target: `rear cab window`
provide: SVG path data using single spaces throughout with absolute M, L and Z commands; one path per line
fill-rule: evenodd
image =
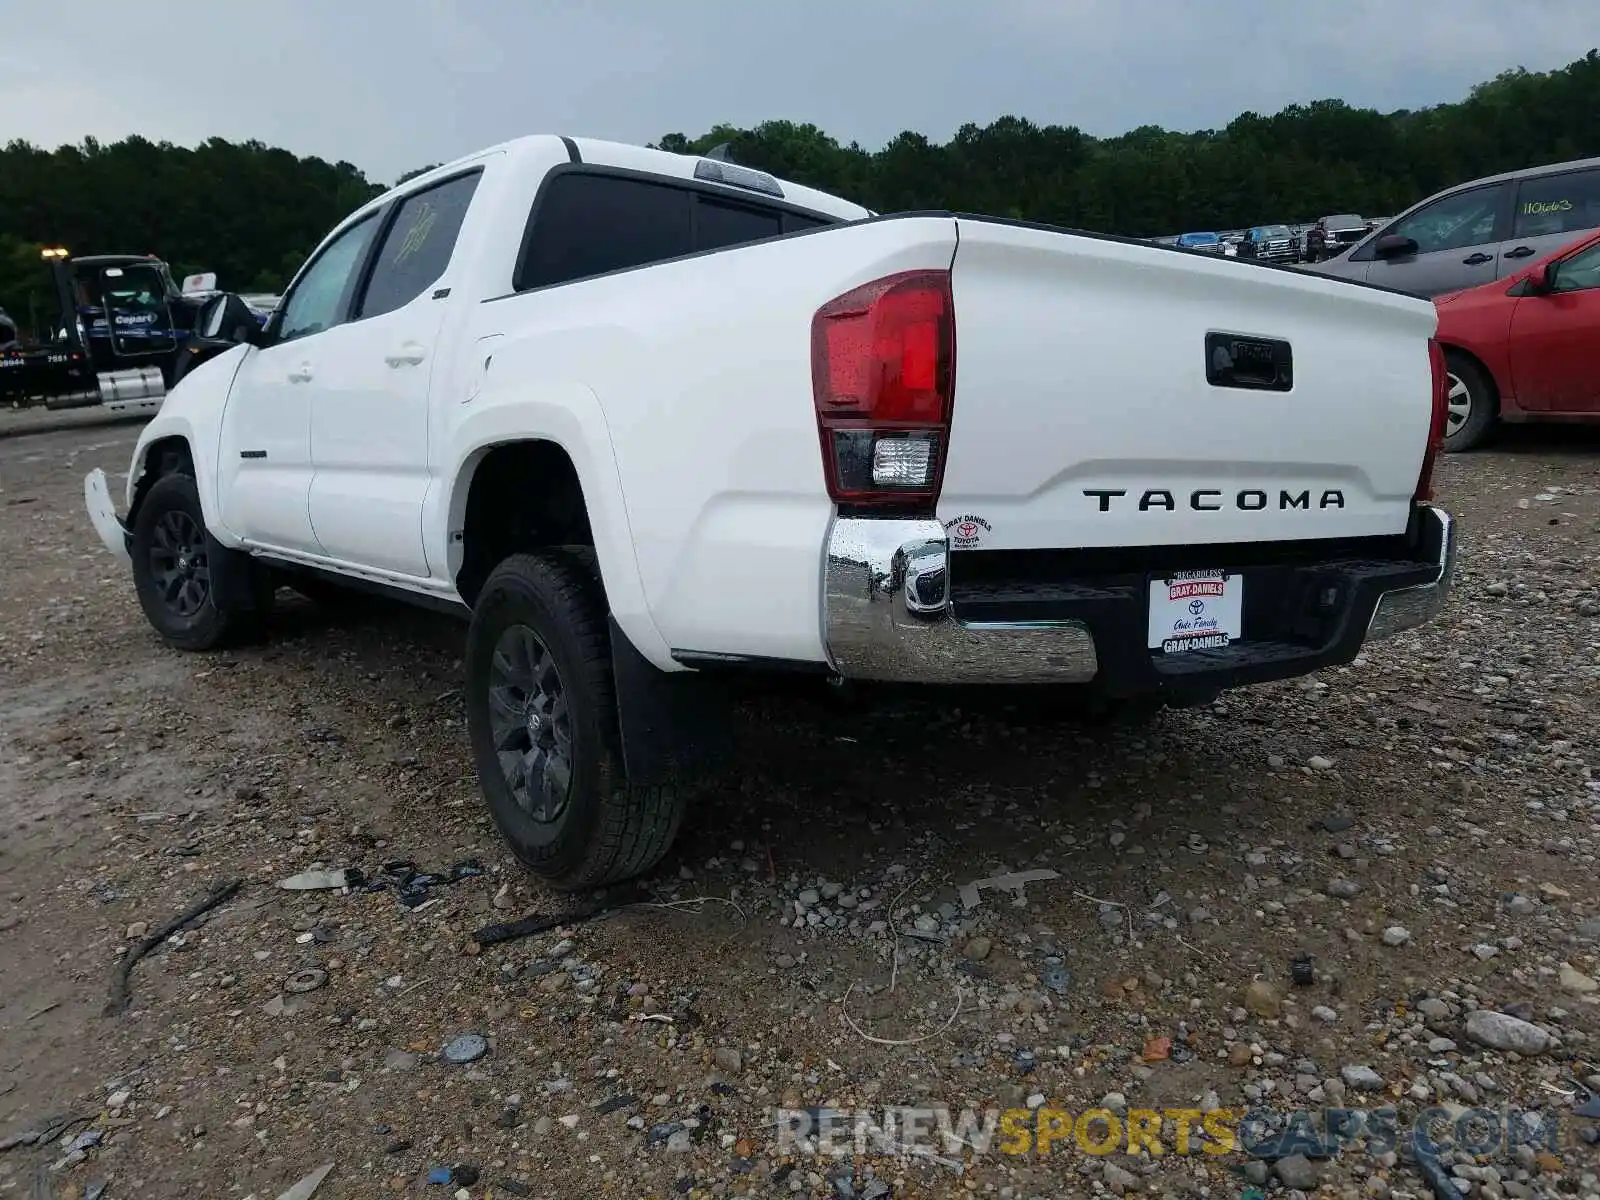
M 600 168 L 581 168 L 553 173 L 535 200 L 512 285 L 519 292 L 644 266 L 694 253 L 721 249 L 840 222 L 821 215 L 804 213 L 674 179 L 636 176 Z

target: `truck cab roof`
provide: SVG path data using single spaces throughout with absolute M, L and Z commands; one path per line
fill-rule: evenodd
M 603 140 L 536 133 L 513 139 L 446 163 L 400 184 L 363 206 L 362 211 L 377 208 L 398 196 L 436 179 L 442 179 L 490 156 L 548 152 L 553 143 L 562 143 L 571 162 L 606 169 L 669 177 L 729 188 L 730 194 L 759 195 L 841 221 L 854 221 L 878 216 L 874 211 L 830 194 L 728 161 Z

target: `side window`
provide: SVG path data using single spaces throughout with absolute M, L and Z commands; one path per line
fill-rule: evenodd
M 1523 180 L 1519 187 L 1512 238 L 1527 238 L 1581 231 L 1600 227 L 1600 170 L 1584 170 Z
M 1600 242 L 1559 263 L 1557 268 L 1553 290 L 1557 292 L 1568 292 L 1600 288 Z
M 823 218 L 804 216 L 794 213 L 784 212 L 782 216 L 782 232 L 787 233 L 822 227 L 837 223 Z
M 612 271 L 662 261 L 692 252 L 691 207 L 695 195 L 687 189 L 605 175 L 569 172 L 556 176 L 546 186 L 533 215 L 533 224 L 513 283 L 518 291 L 586 278 Z
M 777 235 L 782 232 L 780 213 L 774 210 L 725 202 L 702 195 L 698 197 L 695 209 L 694 249 L 702 251 L 737 245 Z
M 479 171 L 437 184 L 402 200 L 383 242 L 356 316 L 361 318 L 379 316 L 408 304 L 441 277 L 448 266 L 473 195 L 482 175 Z
M 280 308 L 276 341 L 284 342 L 321 332 L 345 320 L 349 290 L 376 229 L 377 217 L 375 212 L 348 228 L 326 247 L 295 284 Z
M 1417 241 L 1419 254 L 1446 251 L 1497 241 L 1496 230 L 1505 201 L 1507 188 L 1505 184 L 1495 184 L 1444 197 L 1397 222 L 1388 232 Z

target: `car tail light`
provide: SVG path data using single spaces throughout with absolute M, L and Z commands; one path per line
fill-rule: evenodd
M 952 411 L 955 343 L 955 316 L 948 270 L 902 272 L 865 284 L 825 304 L 813 317 L 811 337 L 813 389 L 828 491 L 834 502 L 860 505 L 929 504 L 937 499 L 942 479 Z
M 1432 380 L 1432 405 L 1429 435 L 1414 497 L 1415 502 L 1425 502 L 1433 499 L 1432 480 L 1434 466 L 1444 440 L 1448 412 L 1449 378 L 1443 349 L 1437 340 L 1430 338 L 1428 343 Z

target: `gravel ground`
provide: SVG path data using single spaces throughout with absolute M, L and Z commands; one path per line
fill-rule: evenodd
M 779 1139 L 773 1109 L 965 1108 L 1295 1110 L 1395 1107 L 1401 1127 L 1432 1106 L 1502 1110 L 1518 1137 L 1442 1154 L 1445 1195 L 1600 1196 L 1596 1122 L 1574 1115 L 1600 1073 L 1600 889 L 1595 878 L 1600 789 L 1589 764 L 1600 667 L 1600 437 L 1557 430 L 1442 464 L 1440 488 L 1466 529 L 1460 583 L 1444 621 L 1310 680 L 1241 692 L 1136 729 L 1063 724 L 1006 699 L 910 700 L 853 710 L 797 693 L 750 700 L 734 772 L 697 802 L 673 855 L 645 886 L 593 921 L 519 872 L 481 811 L 463 732 L 458 624 L 381 607 L 334 618 L 284 593 L 269 642 L 222 656 L 186 656 L 161 647 L 81 512 L 83 470 L 124 470 L 135 433 L 121 426 L 0 440 L 0 1196 L 272 1198 L 327 1164 L 317 1200 L 384 1195 L 1028 1197 L 1092 1194 L 1430 1196 L 1420 1167 L 1393 1151 L 1253 1156 L 1159 1130 L 1164 1154 L 1003 1153 L 927 1139 L 923 1154 L 820 1155 Z M 105 1015 L 113 974 L 142 940 L 221 883 L 238 879 L 241 891 L 138 962 L 127 1012 Z M 382 886 L 287 892 L 275 882 L 315 867 L 358 868 Z M 534 936 L 482 946 L 473 933 L 489 923 L 565 912 L 570 919 Z M 474 859 L 483 873 L 406 893 L 385 863 L 441 872 Z M 1053 870 L 1020 893 L 984 889 L 969 912 L 959 886 L 1007 871 Z

